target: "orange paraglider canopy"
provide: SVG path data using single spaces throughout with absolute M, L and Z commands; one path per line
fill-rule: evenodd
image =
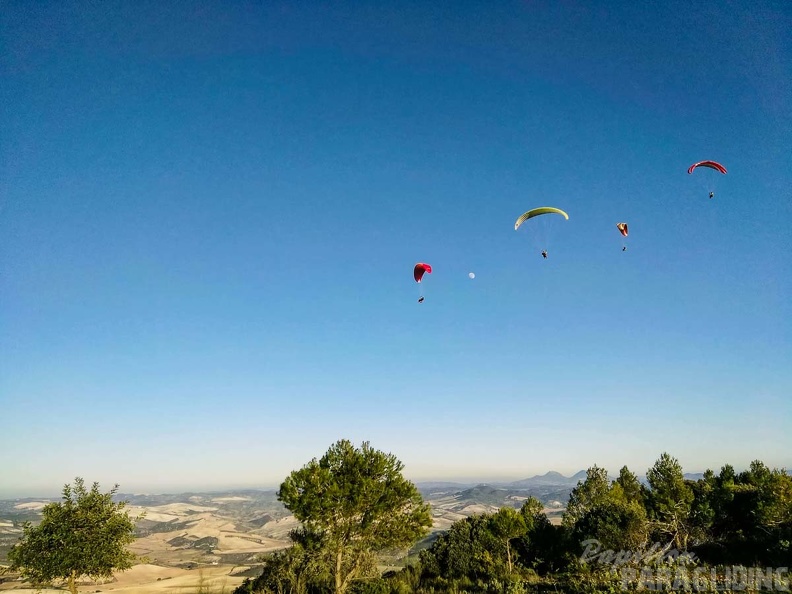
M 616 225 L 618 229 L 623 236 L 628 236 L 628 227 L 627 223 L 621 222 L 622 223 L 617 223 Z

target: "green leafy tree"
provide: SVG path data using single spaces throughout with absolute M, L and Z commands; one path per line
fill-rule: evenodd
M 714 513 L 713 530 L 716 538 L 721 539 L 734 529 L 734 512 L 733 508 L 737 477 L 736 473 L 732 465 L 726 464 L 721 469 L 719 474 L 715 479 L 715 485 L 711 496 L 714 509 Z
M 521 564 L 540 573 L 545 573 L 560 570 L 565 563 L 564 557 L 567 551 L 567 530 L 561 526 L 554 526 L 549 520 L 543 510 L 544 506 L 536 497 L 529 497 L 523 504 L 520 510 L 526 525 L 526 533 L 516 541 L 515 546 Z
M 353 580 L 373 574 L 376 569 L 374 555 L 383 551 L 408 547 L 427 534 L 432 522 L 428 504 L 424 503 L 415 485 L 402 476 L 403 464 L 392 455 L 375 450 L 365 441 L 359 449 L 347 440 L 340 440 L 331 447 L 320 460 L 314 459 L 301 469 L 293 472 L 280 486 L 278 498 L 319 542 L 320 558 L 328 567 L 336 594 L 344 594 Z
M 579 519 L 590 509 L 608 500 L 610 484 L 606 470 L 595 465 L 587 470 L 586 480 L 580 482 L 571 492 L 568 504 L 563 516 L 562 522 L 565 527 L 572 528 Z
M 569 535 L 570 552 L 581 553 L 585 541 L 596 540 L 604 549 L 617 550 L 638 550 L 646 544 L 648 537 L 648 522 L 644 502 L 644 489 L 634 474 L 626 466 L 622 468 L 618 478 L 611 483 L 605 469 L 594 466 L 588 470 L 586 479 L 578 484 L 571 494 L 569 503 L 563 519 L 563 524 Z
M 493 514 L 477 514 L 454 522 L 448 531 L 440 535 L 430 548 L 420 552 L 420 562 L 424 579 L 437 577 L 460 581 L 485 581 L 504 577 L 503 564 L 500 560 L 503 549 L 503 539 L 493 531 Z
M 690 516 L 694 495 L 692 490 L 685 480 L 681 465 L 675 458 L 664 452 L 651 468 L 647 472 L 647 480 L 650 486 L 650 508 L 651 516 L 658 531 L 671 537 L 675 548 L 686 551 L 692 528 Z
M 507 557 L 507 565 L 509 574 L 513 573 L 512 552 L 511 541 L 516 538 L 525 534 L 527 527 L 524 516 L 514 508 L 510 507 L 502 507 L 492 516 L 491 521 L 493 531 L 503 542 Z
M 767 553 L 755 556 L 755 561 L 775 565 L 787 564 L 792 558 L 792 477 L 783 469 L 775 469 L 771 470 L 759 461 L 753 461 L 743 480 L 749 481 L 754 491 L 750 499 L 754 521 L 752 537 L 756 551 L 763 550 Z
M 688 483 L 693 493 L 693 500 L 690 514 L 691 536 L 699 544 L 713 540 L 713 526 L 715 519 L 714 495 L 716 487 L 716 478 L 712 470 L 707 469 L 700 480 Z
M 748 469 L 738 474 L 731 465 L 724 465 L 717 476 L 709 469 L 700 481 L 688 482 L 694 493 L 694 499 L 691 508 L 691 523 L 696 544 L 696 552 L 702 559 L 714 564 L 742 564 L 747 565 L 786 566 L 792 558 L 792 477 L 783 469 L 770 469 L 760 461 L 754 460 Z
M 290 536 L 294 544 L 290 547 L 270 554 L 265 557 L 262 572 L 255 580 L 248 580 L 235 590 L 235 594 L 244 594 L 258 592 L 268 592 L 274 594 L 307 594 L 312 586 L 319 586 L 320 589 L 331 581 L 325 565 L 321 561 L 320 538 L 302 528 L 291 532 Z
M 598 540 L 603 549 L 618 550 L 639 550 L 646 544 L 648 537 L 648 524 L 645 509 L 637 501 L 626 501 L 621 492 L 621 488 L 616 484 L 613 492 L 614 496 L 587 510 L 575 525 L 572 531 L 574 542 L 581 543 L 590 539 Z
M 520 509 L 520 514 L 522 515 L 526 525 L 526 530 L 530 531 L 536 523 L 542 520 L 547 520 L 546 516 L 543 511 L 544 505 L 536 497 L 530 496 L 523 503 Z
M 619 477 L 615 481 L 620 487 L 625 497 L 628 502 L 636 502 L 644 506 L 646 495 L 646 489 L 639 481 L 636 475 L 629 470 L 626 465 L 620 469 Z
M 715 539 L 727 552 L 727 560 L 752 563 L 785 564 L 792 556 L 792 482 L 792 478 L 783 470 L 771 470 L 759 461 L 753 461 L 749 469 L 737 475 L 731 466 L 725 466 L 715 481 L 712 498 L 714 511 L 713 534 Z
M 775 469 L 771 470 L 760 461 L 756 460 L 750 464 L 750 468 L 739 476 L 740 481 L 751 488 L 753 492 L 751 499 L 753 517 L 758 530 L 768 533 L 779 526 L 788 525 L 792 522 L 792 478 L 783 470 Z
M 125 548 L 134 541 L 135 520 L 124 510 L 127 502 L 114 502 L 113 498 L 118 488 L 117 484 L 109 493 L 100 493 L 98 483 L 94 483 L 90 491 L 86 489 L 83 479 L 77 476 L 73 487 L 65 484 L 61 502 L 50 503 L 43 508 L 41 522 L 35 526 L 28 522 L 24 526 L 21 541 L 12 547 L 8 555 L 11 570 L 20 572 L 23 578 L 28 579 L 37 584 L 46 584 L 58 580 L 66 581 L 71 594 L 77 593 L 77 579 L 85 575 L 93 579 L 110 578 L 114 572 L 129 569 L 137 557 Z

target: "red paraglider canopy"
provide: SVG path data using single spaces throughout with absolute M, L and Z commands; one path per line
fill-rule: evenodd
M 623 236 L 628 236 L 628 227 L 627 223 L 621 222 L 616 225 L 618 229 Z
M 708 161 L 702 161 L 694 164 L 689 167 L 688 172 L 690 174 L 692 174 L 694 169 L 700 166 L 711 168 L 716 170 L 725 175 L 727 172 L 726 168 L 722 165 L 714 161 L 706 160 Z
M 430 264 L 424 263 L 416 263 L 414 270 L 414 278 L 417 283 L 420 283 L 424 273 L 432 273 L 432 268 Z

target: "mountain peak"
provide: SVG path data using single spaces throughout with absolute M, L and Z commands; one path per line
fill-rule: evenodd
M 554 486 L 563 486 L 561 487 L 575 486 L 577 482 L 586 476 L 586 471 L 580 471 L 571 477 L 567 477 L 556 471 L 551 470 L 542 475 L 538 475 L 509 483 L 509 486 L 516 488 L 524 488 Z

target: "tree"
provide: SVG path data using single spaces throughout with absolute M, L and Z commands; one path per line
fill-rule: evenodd
M 619 485 L 615 484 L 612 493 L 612 497 L 587 510 L 584 514 L 576 523 L 572 531 L 573 539 L 580 543 L 590 539 L 597 539 L 604 550 L 640 550 L 646 544 L 648 532 L 647 519 L 645 509 L 637 501 L 627 501 L 622 493 Z
M 520 508 L 520 512 L 525 522 L 527 531 L 530 531 L 539 520 L 545 520 L 547 519 L 543 511 L 544 507 L 540 500 L 530 495 L 524 502 Z
M 504 543 L 507 556 L 507 563 L 509 575 L 513 572 L 511 541 L 516 538 L 525 534 L 527 527 L 525 520 L 522 514 L 512 507 L 502 507 L 492 516 L 491 520 L 493 531 Z
M 686 551 L 689 537 L 691 533 L 690 517 L 694 494 L 692 490 L 685 480 L 682 468 L 678 461 L 667 453 L 663 453 L 655 463 L 647 472 L 647 480 L 651 488 L 649 500 L 651 513 L 657 527 L 660 531 L 672 537 L 674 546 L 679 549 Z
M 317 555 L 320 542 L 315 535 L 302 528 L 291 532 L 290 536 L 294 544 L 288 548 L 273 552 L 265 557 L 261 574 L 254 581 L 249 580 L 236 590 L 234 594 L 240 594 L 252 592 L 269 592 L 273 594 L 307 594 L 311 585 L 325 586 L 329 581 L 325 567 L 321 562 L 321 554 Z
M 584 542 L 593 539 L 599 541 L 600 545 L 606 549 L 615 550 L 643 548 L 649 535 L 646 511 L 643 504 L 644 490 L 637 478 L 626 466 L 622 468 L 618 478 L 611 483 L 605 469 L 594 466 L 588 470 L 586 479 L 573 489 L 563 520 L 563 524 L 567 530 L 573 545 L 579 552 Z
M 74 486 L 64 485 L 62 501 L 48 504 L 42 509 L 42 521 L 35 527 L 30 523 L 25 523 L 21 541 L 12 547 L 8 555 L 10 570 L 20 571 L 23 578 L 32 580 L 35 584 L 45 584 L 57 580 L 67 580 L 69 591 L 73 594 L 77 592 L 76 580 L 84 575 L 94 579 L 111 577 L 114 572 L 129 569 L 137 557 L 126 549 L 126 545 L 134 541 L 134 520 L 124 509 L 128 502 L 113 502 L 113 495 L 117 492 L 118 484 L 109 493 L 100 493 L 98 483 L 94 483 L 90 491 L 86 489 L 82 478 L 76 477 Z
M 638 479 L 636 475 L 629 470 L 627 466 L 623 466 L 620 471 L 619 477 L 616 479 L 616 483 L 620 486 L 624 494 L 625 498 L 628 502 L 636 502 L 643 506 L 645 502 L 645 489 Z
M 689 481 L 688 483 L 693 493 L 693 500 L 690 513 L 691 534 L 693 541 L 699 544 L 712 540 L 712 530 L 715 517 L 715 509 L 713 505 L 716 482 L 716 477 L 711 469 L 707 469 L 703 474 L 702 478 L 696 481 Z
M 427 534 L 432 522 L 428 504 L 424 503 L 415 485 L 402 476 L 403 464 L 392 455 L 375 450 L 365 441 L 359 450 L 348 440 L 340 440 L 333 445 L 320 460 L 314 459 L 301 469 L 291 473 L 280 486 L 278 498 L 319 542 L 319 555 L 333 578 L 335 594 L 344 594 L 353 580 L 373 573 L 375 566 L 373 555 L 387 550 L 408 547 Z
M 713 537 L 728 549 L 729 557 L 754 563 L 779 564 L 790 558 L 792 538 L 792 478 L 783 470 L 771 470 L 756 459 L 751 464 L 749 469 L 736 475 L 732 467 L 724 466 L 714 483 L 713 496 Z
M 543 511 L 544 505 L 532 495 L 523 504 L 520 511 L 526 526 L 525 534 L 514 543 L 518 558 L 523 565 L 540 573 L 559 570 L 562 564 L 567 544 L 566 540 L 567 530 L 561 526 L 553 526 Z
M 736 471 L 731 465 L 727 464 L 720 468 L 720 474 L 711 478 L 712 488 L 709 497 L 712 510 L 711 532 L 715 541 L 727 541 L 736 528 L 734 520 L 734 497 L 736 489 Z
M 775 528 L 784 524 L 789 525 L 792 521 L 792 478 L 783 470 L 775 469 L 771 470 L 760 461 L 756 460 L 750 463 L 750 468 L 739 476 L 740 481 L 754 492 L 750 499 L 752 504 L 752 514 L 756 527 L 760 530 L 768 533 Z
M 565 527 L 572 528 L 579 519 L 590 509 L 608 500 L 610 484 L 606 470 L 595 465 L 587 470 L 586 480 L 579 482 L 571 492 L 568 504 L 563 516 L 562 522 Z
M 499 553 L 503 543 L 500 537 L 493 532 L 492 514 L 477 514 L 454 522 L 448 531 L 441 534 L 429 549 L 422 550 L 419 557 L 423 578 L 439 577 L 455 580 L 492 580 L 503 576 L 502 565 L 493 553 Z

